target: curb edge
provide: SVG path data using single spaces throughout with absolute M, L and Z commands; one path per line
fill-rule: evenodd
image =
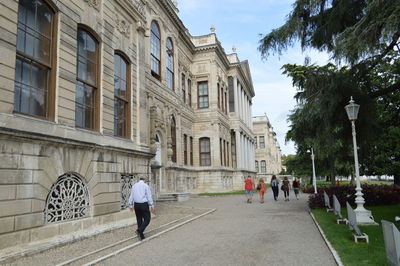
M 332 245 L 327 238 L 324 233 L 322 229 L 319 225 L 314 216 L 311 212 L 310 210 L 309 213 L 319 231 L 327 246 L 333 256 L 335 261 L 338 266 L 344 266 L 343 262 L 341 261 L 340 257 L 337 252 L 333 247 Z

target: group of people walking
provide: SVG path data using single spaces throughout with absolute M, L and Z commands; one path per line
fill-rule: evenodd
M 279 192 L 279 185 L 284 194 L 285 201 L 289 201 L 289 196 L 290 184 L 288 178 L 284 177 L 281 187 L 279 181 L 275 175 L 273 175 L 270 183 L 273 193 L 275 202 L 278 200 Z M 247 203 L 252 203 L 252 201 L 254 186 L 252 178 L 249 175 L 245 180 L 245 191 L 247 199 Z M 264 195 L 266 190 L 266 186 L 264 180 L 260 178 L 256 187 L 260 197 L 260 203 L 264 203 Z M 300 189 L 300 182 L 295 178 L 292 184 L 295 196 L 298 201 L 298 197 Z
M 149 225 L 151 218 L 150 212 L 155 212 L 154 205 L 150 188 L 147 183 L 149 179 L 145 178 L 140 178 L 139 182 L 138 182 L 132 186 L 130 196 L 128 202 L 129 208 L 131 212 L 135 212 L 137 221 L 137 230 L 135 232 L 140 240 L 145 239 L 144 232 L 147 226 Z M 246 190 L 247 203 L 252 203 L 254 184 L 252 179 L 249 175 L 245 180 L 245 192 Z M 278 200 L 280 181 L 273 175 L 270 183 L 273 193 L 275 202 Z M 264 204 L 264 196 L 266 189 L 266 185 L 263 179 L 260 178 L 256 187 L 260 197 L 260 202 Z M 284 193 L 285 201 L 289 201 L 289 191 L 290 187 L 288 178 L 284 177 L 281 187 Z M 293 182 L 293 187 L 296 198 L 298 199 L 298 197 L 300 186 L 300 182 L 295 178 Z

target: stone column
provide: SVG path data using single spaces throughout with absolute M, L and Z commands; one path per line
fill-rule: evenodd
M 237 78 L 235 75 L 233 78 L 233 83 L 234 87 L 233 92 L 234 90 L 234 101 L 235 111 L 237 115 L 239 111 L 238 98 L 238 93 Z
M 241 155 L 239 151 L 240 151 L 240 132 L 236 130 L 235 133 L 235 140 L 236 156 L 236 164 L 237 168 L 240 168 L 241 160 Z
M 242 87 L 242 107 L 243 105 L 242 113 L 242 117 L 243 121 L 245 121 L 245 117 L 246 109 L 244 97 L 244 91 Z
M 252 104 L 250 101 L 250 129 L 253 130 L 252 114 Z

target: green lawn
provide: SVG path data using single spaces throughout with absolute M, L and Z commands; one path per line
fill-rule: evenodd
M 374 265 L 387 265 L 385 249 L 384 244 L 383 233 L 381 225 L 377 226 L 360 226 L 361 231 L 369 236 L 369 244 L 363 243 L 354 243 L 353 236 L 347 225 L 340 225 L 336 224 L 336 216 L 332 213 L 327 213 L 325 209 L 314 209 L 312 212 L 330 242 L 338 253 L 345 266 Z M 371 210 L 376 222 L 380 224 L 382 219 L 387 221 L 394 222 L 394 217 L 400 215 L 400 205 L 387 205 L 383 206 L 379 206 L 367 207 Z M 347 210 L 342 207 L 342 215 L 347 217 Z M 399 229 L 400 229 L 400 225 L 396 224 Z

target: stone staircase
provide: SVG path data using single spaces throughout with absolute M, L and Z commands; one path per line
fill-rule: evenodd
M 157 199 L 156 201 L 159 202 L 172 202 L 177 201 L 177 199 L 176 194 L 160 194 Z
M 166 193 L 164 194 L 160 194 L 158 197 L 157 202 L 170 202 L 181 201 L 185 201 L 190 199 L 190 193 Z

